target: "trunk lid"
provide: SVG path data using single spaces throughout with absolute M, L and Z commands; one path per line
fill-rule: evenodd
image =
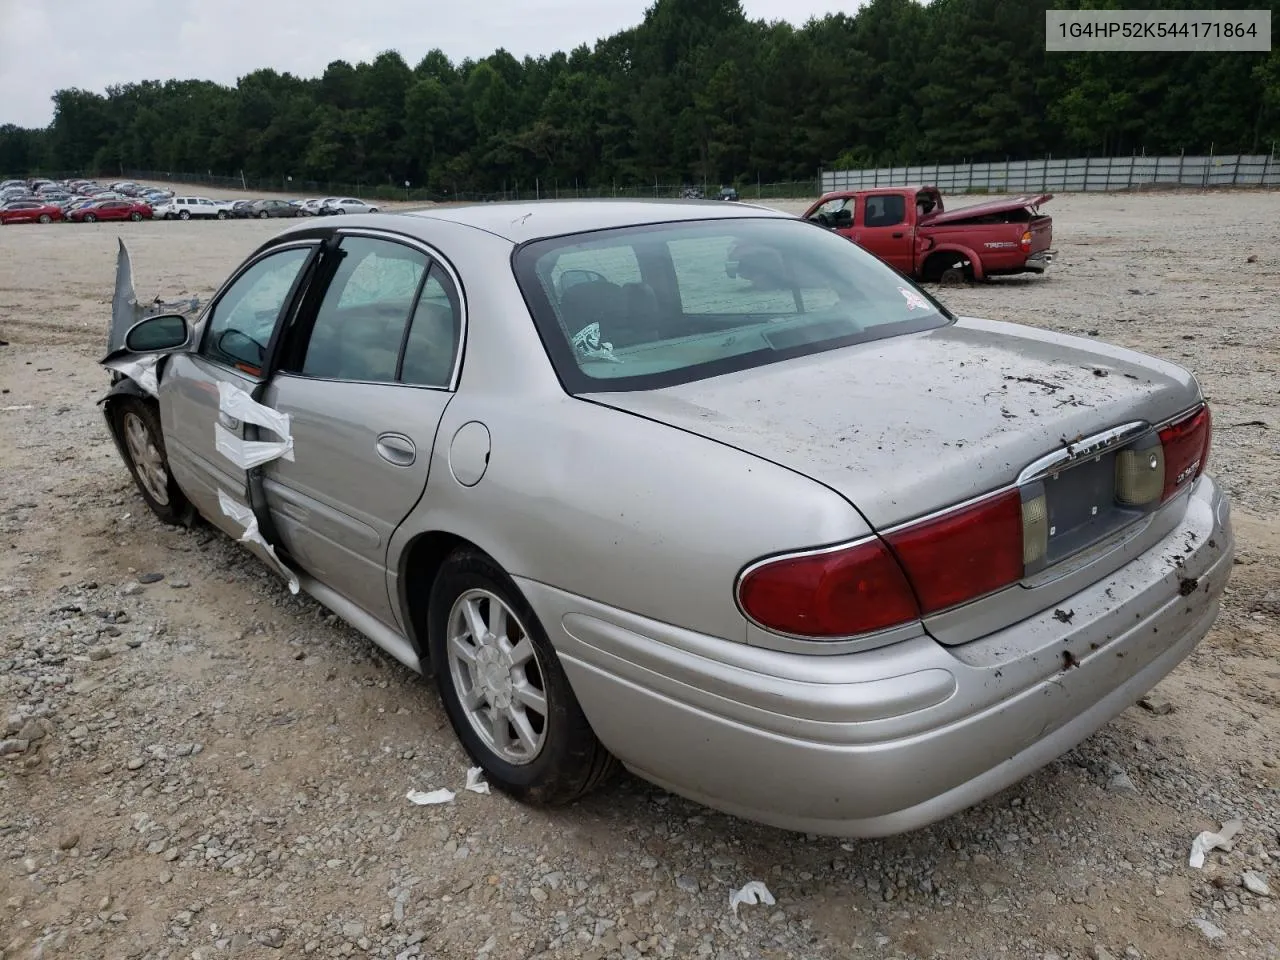
M 1015 324 L 965 318 L 947 327 L 854 346 L 660 390 L 590 394 L 585 399 L 658 421 L 739 448 L 807 475 L 846 496 L 878 531 L 1012 484 L 1029 464 L 1079 438 L 1134 421 L 1162 422 L 1193 406 L 1201 398 L 1195 379 L 1181 367 L 1120 348 Z

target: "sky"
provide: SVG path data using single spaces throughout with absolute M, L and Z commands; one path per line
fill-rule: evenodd
M 456 63 L 465 58 L 479 59 L 502 47 L 519 58 L 570 50 L 639 23 L 652 0 L 109 0 L 0 0 L 0 123 L 39 128 L 51 123 L 53 91 L 73 87 L 101 92 L 109 85 L 147 80 L 206 79 L 230 85 L 246 73 L 266 66 L 306 77 L 319 76 L 332 60 L 367 61 L 386 49 L 396 49 L 412 67 L 432 48 L 440 48 Z M 742 0 L 748 18 L 802 24 L 812 16 L 856 10 L 861 0 Z

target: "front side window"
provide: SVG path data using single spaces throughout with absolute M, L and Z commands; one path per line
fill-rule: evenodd
M 209 359 L 259 375 L 271 336 L 303 267 L 313 253 L 313 246 L 286 249 L 263 257 L 241 274 L 212 307 L 200 352 Z
M 305 376 L 377 382 L 394 382 L 406 328 L 417 301 L 429 260 L 423 252 L 392 241 L 350 236 L 341 242 L 341 261 L 316 316 L 300 372 Z
M 517 278 L 559 377 L 571 393 L 659 388 L 858 343 L 943 326 L 952 318 L 924 293 L 873 256 L 832 231 L 792 218 L 736 218 L 621 228 L 531 242 L 519 248 L 514 261 Z

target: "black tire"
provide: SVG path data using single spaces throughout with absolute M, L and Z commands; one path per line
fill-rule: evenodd
M 41 224 L 46 224 L 51 223 L 52 219 L 49 214 L 41 214 L 38 219 Z
M 83 221 L 85 222 L 92 223 L 97 221 L 97 216 L 91 213 L 89 213 L 84 216 Z
M 195 510 L 174 479 L 169 468 L 158 411 L 154 403 L 135 397 L 126 396 L 111 400 L 110 413 L 113 427 L 120 441 L 124 457 L 139 491 L 151 510 L 161 520 L 172 525 L 189 525 L 194 518 Z M 134 420 L 142 426 L 159 455 L 164 477 L 164 503 L 150 491 L 140 472 L 143 468 L 137 463 L 128 436 Z
M 143 218 L 140 212 L 135 211 L 130 214 L 130 220 L 134 222 L 140 222 Z
M 531 607 L 504 571 L 485 554 L 473 548 L 461 548 L 449 556 L 442 565 L 431 590 L 428 614 L 428 631 L 430 655 L 442 701 L 459 741 L 493 786 L 525 802 L 541 805 L 558 805 L 574 801 L 596 788 L 616 772 L 618 764 L 596 737 L 584 715 L 551 644 Z M 470 721 L 453 677 L 448 650 L 449 622 L 455 602 L 474 589 L 494 595 L 514 614 L 536 653 L 532 666 L 536 669 L 546 703 L 545 736 L 536 756 L 524 763 L 516 765 L 502 758 L 479 734 Z
M 260 219 L 268 219 L 269 215 L 268 211 L 264 210 L 260 211 L 258 215 Z
M 965 284 L 968 280 L 967 272 L 963 266 L 953 266 L 944 270 L 939 277 L 939 284 L 945 286 L 957 286 Z
M 216 215 L 217 220 L 225 220 L 228 218 L 228 214 L 224 211 L 219 211 Z
M 186 210 L 182 210 L 178 215 L 179 219 L 184 221 L 188 221 L 192 218 L 190 212 Z

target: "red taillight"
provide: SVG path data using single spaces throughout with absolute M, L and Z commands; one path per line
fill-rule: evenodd
M 926 615 L 976 598 L 1011 584 L 1022 578 L 1024 549 L 1021 493 L 1011 490 L 907 527 L 886 537 L 903 566 Z
M 1032 241 L 1032 233 L 1029 231 L 1024 231 L 1021 238 L 1021 246 L 1025 249 L 1029 249 Z
M 897 562 L 881 540 L 871 539 L 848 547 L 822 552 L 786 556 L 763 562 L 748 571 L 739 584 L 738 595 L 743 611 L 758 624 L 770 630 L 804 637 L 825 638 L 852 636 L 908 622 L 920 616 L 913 592 Z
M 786 556 L 762 562 L 745 574 L 739 586 L 739 601 L 745 613 L 766 629 L 804 637 L 823 638 L 851 636 L 899 625 L 979 597 L 1016 582 L 1022 577 L 1024 544 L 1021 494 L 1013 489 L 904 528 L 879 539 L 836 550 Z
M 1158 433 L 1163 450 L 1165 477 L 1161 503 L 1166 502 L 1195 480 L 1204 470 L 1208 459 L 1212 432 L 1211 415 L 1207 404 L 1189 416 L 1166 427 Z

